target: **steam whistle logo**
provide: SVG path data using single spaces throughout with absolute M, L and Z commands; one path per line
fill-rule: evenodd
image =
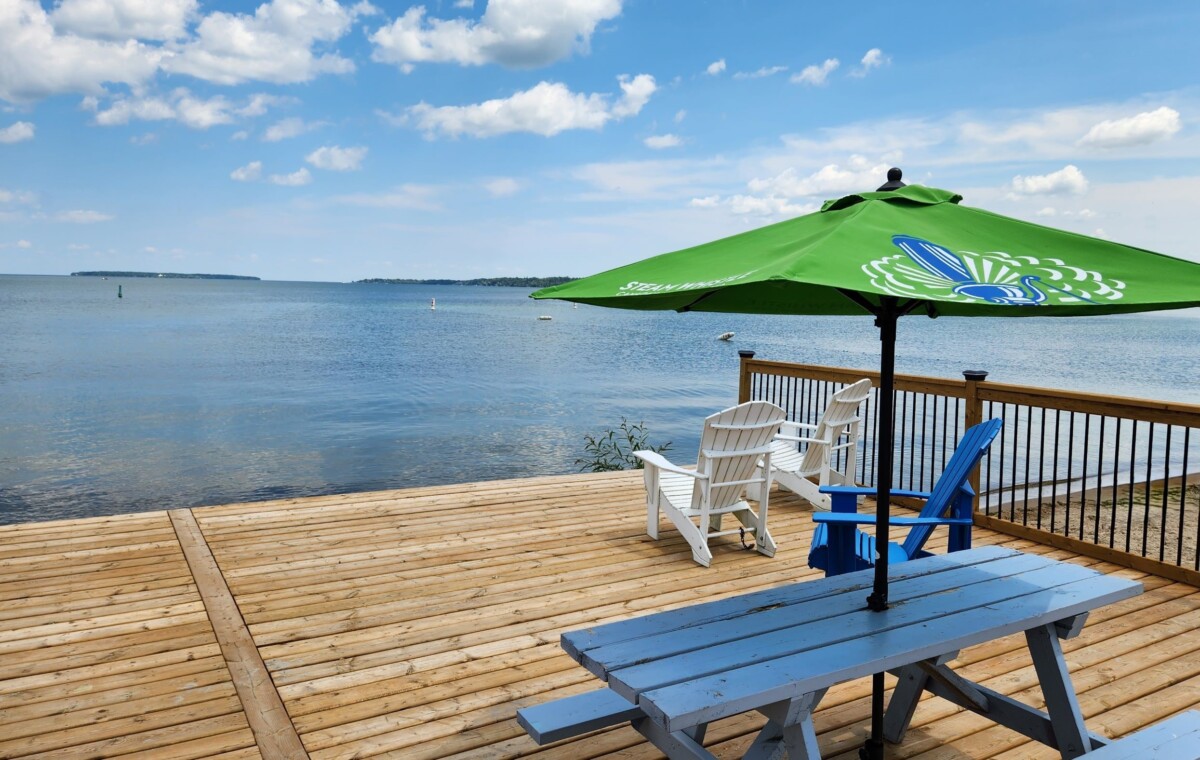
M 892 295 L 918 298 L 933 297 L 939 300 L 1018 306 L 1100 304 L 1122 299 L 1125 283 L 1117 280 L 1106 280 L 1100 273 L 1068 265 L 1063 260 L 1050 257 L 1014 256 L 1004 252 L 973 253 L 964 251 L 957 254 L 936 243 L 906 235 L 894 235 L 892 241 L 903 253 L 878 259 L 863 266 L 873 285 Z

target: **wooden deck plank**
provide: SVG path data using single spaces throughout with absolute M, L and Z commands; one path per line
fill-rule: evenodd
M 659 752 L 626 726 L 539 749 L 514 722 L 516 707 L 595 688 L 597 681 L 560 651 L 557 638 L 565 631 L 819 576 L 805 564 L 812 526 L 807 505 L 782 492 L 772 497 L 771 528 L 781 548 L 774 560 L 739 549 L 735 537 L 720 540 L 711 569 L 693 564 L 689 548 L 665 521 L 660 542 L 644 536 L 644 506 L 640 472 L 495 481 L 214 507 L 0 528 L 0 651 L 0 719 L 0 756 L 14 756 L 23 740 L 47 757 L 226 758 L 286 757 L 293 750 L 314 757 L 478 758 L 659 758 Z M 1111 735 L 1128 733 L 1180 710 L 1200 706 L 1200 589 L 1031 542 L 977 529 L 974 545 L 999 544 L 1139 580 L 1147 593 L 1095 611 L 1080 636 L 1063 644 L 1090 728 Z M 896 758 L 1049 758 L 1041 748 L 937 699 L 922 700 L 908 740 L 888 753 Z M 1038 703 L 1036 676 L 1020 637 L 1009 637 L 961 652 L 955 667 L 997 691 Z M 869 683 L 862 679 L 830 689 L 814 720 L 826 756 L 851 760 L 863 738 L 869 713 Z M 290 750 L 262 750 L 273 730 L 254 732 L 232 674 L 253 651 L 264 669 L 246 680 L 280 699 L 278 709 L 298 738 Z M 712 725 L 706 743 L 720 757 L 734 756 L 749 745 L 763 718 L 745 714 Z M 208 580 L 198 584 L 175 535 L 184 516 L 195 516 L 192 548 L 209 550 Z M 232 649 L 212 628 L 213 617 L 252 637 Z M 225 604 L 203 595 L 205 585 L 225 587 Z M 929 548 L 944 552 L 946 537 L 935 534 Z M 579 510 L 595 518 L 581 525 Z
M 189 510 L 173 510 L 169 514 L 196 582 L 230 672 L 237 695 L 246 709 L 245 714 L 260 750 L 270 757 L 291 758 L 308 758 L 266 669 L 199 527 Z

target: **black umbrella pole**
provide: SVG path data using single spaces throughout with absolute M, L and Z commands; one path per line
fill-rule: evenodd
M 878 462 L 876 504 L 876 554 L 873 589 L 872 594 L 868 598 L 868 607 L 873 611 L 882 611 L 888 608 L 888 556 L 887 548 L 889 524 L 890 497 L 893 473 L 894 437 L 894 375 L 897 317 L 893 304 L 887 303 L 876 321 L 880 331 L 881 347 L 880 381 L 878 394 L 879 434 L 877 441 L 877 458 Z
M 888 545 L 891 489 L 893 472 L 894 412 L 894 381 L 895 347 L 898 315 L 893 300 L 886 299 L 876 321 L 880 331 L 881 349 L 880 381 L 878 394 L 879 434 L 877 441 L 877 469 L 876 550 L 873 590 L 867 601 L 869 610 L 879 612 L 888 609 Z M 872 706 L 871 736 L 860 751 L 862 760 L 883 760 L 884 673 L 875 673 L 872 679 Z

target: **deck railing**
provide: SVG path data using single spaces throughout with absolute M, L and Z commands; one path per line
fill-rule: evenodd
M 986 382 L 986 372 L 966 372 L 961 380 L 896 374 L 894 488 L 930 490 L 966 426 L 997 416 L 1005 422 L 1003 430 L 972 480 L 978 494 L 976 524 L 1200 585 L 1200 406 Z M 834 391 L 865 377 L 878 384 L 878 372 L 758 360 L 749 352 L 741 352 L 740 400 L 761 399 L 780 404 L 795 421 L 815 423 Z M 864 438 L 855 472 L 859 483 L 874 486 L 876 472 L 875 443 L 879 427 L 876 398 L 873 392 L 862 408 Z

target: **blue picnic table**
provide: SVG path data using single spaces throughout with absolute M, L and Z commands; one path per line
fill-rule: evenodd
M 517 720 L 541 744 L 627 721 L 669 757 L 711 760 L 714 756 L 701 746 L 708 723 L 753 710 L 769 719 L 744 757 L 769 758 L 785 747 L 790 758 L 820 758 L 811 717 L 828 687 L 885 670 L 899 677 L 885 716 L 885 739 L 901 742 L 923 691 L 929 691 L 1058 750 L 1064 758 L 1078 757 L 1109 742 L 1086 730 L 1059 642 L 1079 634 L 1090 610 L 1142 593 L 1141 583 L 1003 547 L 987 547 L 914 560 L 894 567 L 889 574 L 891 608 L 879 613 L 864 608 L 872 579 L 870 570 L 793 584 L 563 634 L 560 645 L 578 662 L 607 684 L 607 688 L 520 710 Z M 1023 632 L 1045 697 L 1044 712 L 961 677 L 948 666 L 962 648 Z

